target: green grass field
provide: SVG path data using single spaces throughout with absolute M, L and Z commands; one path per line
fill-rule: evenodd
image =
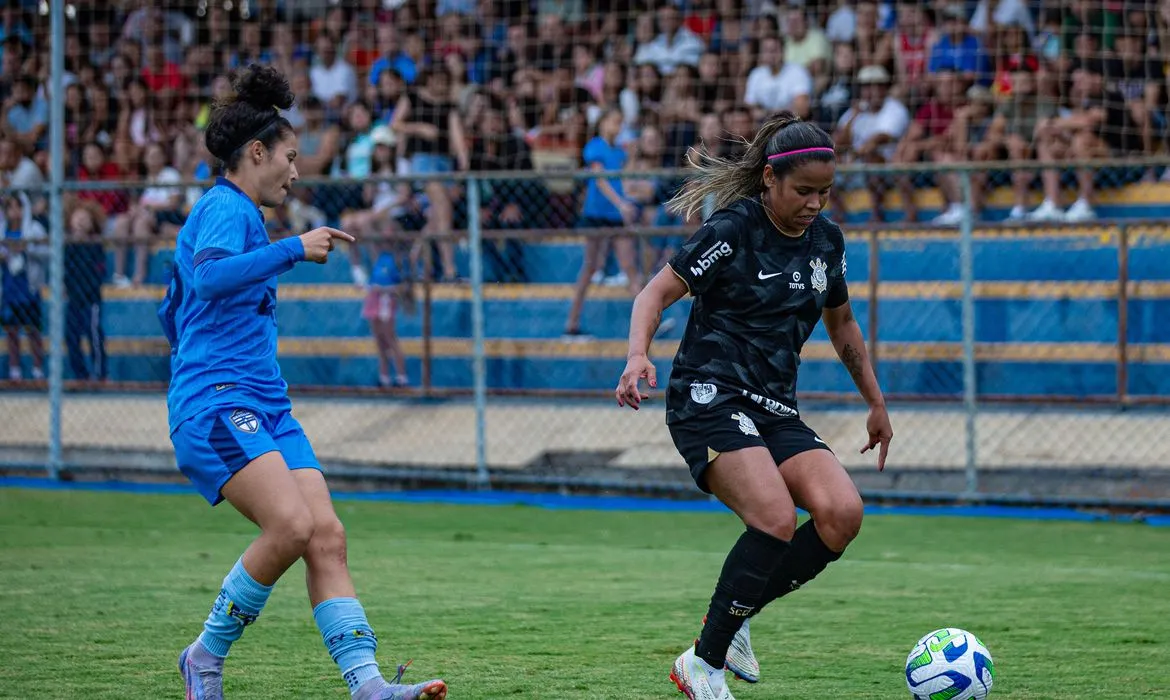
M 412 656 L 411 680 L 440 675 L 450 681 L 450 698 L 680 698 L 666 677 L 672 660 L 696 634 L 725 551 L 741 529 L 732 515 L 554 511 L 531 508 L 339 502 L 338 510 L 350 533 L 350 558 L 361 597 L 381 641 L 383 669 Z M 883 516 L 869 518 L 846 558 L 808 587 L 770 607 L 753 623 L 753 640 L 764 671 L 760 685 L 733 684 L 733 692 L 741 699 L 907 698 L 902 665 L 915 639 L 937 627 L 958 625 L 978 634 L 994 654 L 998 677 L 993 698 L 1161 698 L 1170 688 L 1170 530 L 1139 525 Z M 157 699 L 182 697 L 175 655 L 197 633 L 223 576 L 253 535 L 252 527 L 226 507 L 210 510 L 195 496 L 139 496 L 105 493 L 0 490 L 0 590 L 5 628 L 0 637 L 0 698 Z M 233 649 L 225 683 L 229 698 L 346 698 L 346 693 L 311 620 L 299 565 L 280 583 L 260 620 Z

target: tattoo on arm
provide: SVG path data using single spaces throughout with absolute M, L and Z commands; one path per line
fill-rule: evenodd
M 859 382 L 863 374 L 863 363 L 861 353 L 851 345 L 847 344 L 840 350 L 840 358 L 855 382 Z

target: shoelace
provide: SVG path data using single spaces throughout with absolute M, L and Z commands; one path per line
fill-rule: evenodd
M 404 674 L 407 669 L 412 663 L 412 658 L 403 664 L 398 665 L 397 670 L 397 674 L 391 684 L 400 684 L 402 680 Z

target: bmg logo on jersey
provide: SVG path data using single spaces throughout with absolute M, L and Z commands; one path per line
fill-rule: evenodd
M 694 265 L 690 266 L 690 271 L 696 278 L 701 276 L 707 270 L 718 260 L 732 255 L 733 249 L 729 243 L 724 241 L 716 244 L 707 249 L 699 258 Z

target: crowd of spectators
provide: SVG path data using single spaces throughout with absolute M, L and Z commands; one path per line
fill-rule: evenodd
M 298 168 L 303 179 L 433 174 L 460 170 L 565 172 L 586 167 L 585 146 L 610 111 L 621 115 L 613 145 L 625 151 L 624 170 L 681 167 L 690 148 L 732 156 L 769 114 L 788 109 L 834 133 L 843 162 L 898 163 L 1037 159 L 1043 162 L 1161 152 L 1167 120 L 1163 47 L 1170 47 L 1170 0 L 700 0 L 615 2 L 611 0 L 113 0 L 68 3 L 64 96 L 69 178 L 85 181 L 143 181 L 144 190 L 81 192 L 73 204 L 91 209 L 101 233 L 118 242 L 110 277 L 120 287 L 146 282 L 145 245 L 155 236 L 175 233 L 200 190 L 169 186 L 211 178 L 215 166 L 200 139 L 212 102 L 230 88 L 226 72 L 252 62 L 269 63 L 285 72 L 298 99 L 288 116 L 301 135 Z M 47 173 L 49 42 L 45 2 L 4 0 L 0 17 L 0 187 L 36 188 Z M 466 224 L 466 192 L 437 180 L 413 186 L 323 184 L 307 187 L 268 219 L 274 230 L 340 220 L 365 232 L 458 229 Z M 482 198 L 484 226 L 501 229 L 563 229 L 578 224 L 586 189 L 576 180 L 551 178 L 493 185 Z M 1007 173 L 1015 196 L 1011 219 L 1084 221 L 1093 218 L 1094 172 L 1078 173 L 1076 200 L 1061 202 L 1063 173 Z M 861 177 L 841 181 L 836 192 L 867 188 L 873 221 L 888 217 L 886 191 L 899 191 L 906 220 L 918 219 L 917 195 L 924 177 Z M 677 184 L 648 179 L 625 189 L 634 214 L 627 224 L 679 225 L 660 208 Z M 489 245 L 490 279 L 525 280 L 517 243 Z M 429 256 L 419 245 L 410 251 L 410 275 L 433 256 L 437 279 L 458 279 L 454 245 L 443 243 Z M 953 177 L 932 178 L 948 204 L 935 223 L 956 225 L 966 212 Z M 641 276 L 660 264 L 672 241 L 652 240 L 637 261 Z M 367 283 L 366 255 L 352 252 L 354 281 Z M 1029 211 L 1030 189 L 1044 192 L 1041 205 Z M 597 260 L 593 279 L 604 275 L 604 260 Z M 43 203 L 32 197 L 33 214 L 43 213 Z M 138 247 L 130 267 L 126 248 Z

